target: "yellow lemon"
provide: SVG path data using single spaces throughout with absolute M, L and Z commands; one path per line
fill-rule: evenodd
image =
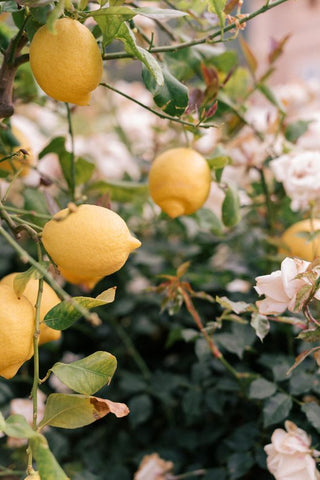
M 9 148 L 4 156 L 8 155 L 15 152 L 19 152 L 15 157 L 12 157 L 11 161 L 7 160 L 1 161 L 1 155 L 0 158 L 0 170 L 13 173 L 18 170 L 22 169 L 20 173 L 21 176 L 26 176 L 29 172 L 31 166 L 35 164 L 35 159 L 31 149 L 29 140 L 21 130 L 14 126 L 12 128 L 12 132 L 15 137 L 19 141 L 20 145 L 10 150 Z M 20 152 L 18 151 L 21 149 L 25 150 L 27 153 Z
M 302 234 L 305 232 L 309 232 L 320 230 L 320 219 L 315 219 L 311 222 L 310 218 L 298 222 L 292 225 L 281 235 L 281 240 L 285 246 L 278 251 L 288 256 L 295 256 L 307 261 L 313 261 L 315 257 L 320 256 L 320 235 L 318 235 L 311 241 Z
M 13 377 L 23 363 L 32 357 L 33 353 L 33 343 L 34 327 L 35 311 L 31 303 L 25 296 L 17 297 L 13 289 L 6 285 L 0 285 L 0 376 L 8 379 Z
M 51 287 L 45 282 L 43 282 L 43 289 L 40 307 L 40 322 L 42 322 L 47 312 L 61 301 L 59 298 Z M 52 329 L 43 323 L 40 323 L 40 330 L 39 345 L 55 340 L 58 340 L 61 336 L 61 331 Z M 27 284 L 23 294 L 30 302 L 34 307 L 36 304 L 39 285 L 39 280 L 35 279 L 30 279 Z M 6 285 L 13 289 L 13 285 L 14 279 L 18 272 L 14 272 L 4 277 L 0 281 L 0 285 Z
M 42 241 L 45 248 L 62 273 L 71 283 L 82 284 L 92 287 L 98 280 L 119 270 L 125 263 L 131 251 L 139 247 L 142 243 L 132 236 L 124 220 L 116 213 L 104 207 L 94 205 L 84 204 L 71 210 L 67 208 L 57 213 L 43 228 Z
M 60 18 L 55 23 L 55 32 L 50 32 L 46 24 L 38 29 L 32 40 L 30 47 L 30 63 L 32 71 L 36 80 L 45 93 L 55 99 L 80 105 L 88 105 L 90 100 L 90 94 L 98 85 L 101 80 L 103 69 L 102 57 L 96 41 L 89 29 L 76 20 L 69 18 Z
M 152 164 L 149 174 L 149 188 L 150 194 L 155 203 L 166 213 L 172 218 L 193 213 L 203 205 L 209 194 L 211 183 L 211 173 L 207 162 L 204 157 L 194 150 L 190 148 L 174 148 L 164 152 L 157 157 Z

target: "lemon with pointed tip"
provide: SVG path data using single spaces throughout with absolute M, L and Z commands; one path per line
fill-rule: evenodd
M 0 285 L 0 376 L 9 379 L 15 375 L 22 364 L 32 357 L 33 353 L 33 341 L 35 322 L 35 310 L 30 301 L 23 294 L 19 299 L 13 289 L 6 285 Z
M 98 280 L 119 270 L 125 263 L 130 253 L 141 245 L 140 241 L 131 235 L 126 223 L 119 215 L 110 209 L 95 205 L 84 204 L 77 207 L 67 208 L 60 211 L 44 226 L 42 234 L 42 241 L 45 248 L 62 273 L 71 283 L 80 284 L 85 284 L 92 287 Z
M 59 101 L 82 105 L 88 105 L 90 101 L 90 94 L 100 83 L 103 71 L 103 64 L 101 54 L 95 38 L 89 29 L 78 21 L 70 18 L 66 17 L 57 20 L 54 25 L 54 32 L 50 31 L 47 25 L 40 27 L 35 34 L 30 45 L 30 63 L 33 74 L 38 84 L 46 94 Z
M 49 284 L 44 281 L 40 307 L 40 328 L 39 345 L 57 340 L 61 337 L 61 331 L 52 329 L 42 322 L 48 311 L 61 301 Z M 28 282 L 24 291 L 23 294 L 30 302 L 34 306 L 36 305 L 37 297 L 38 296 L 39 280 L 31 278 Z M 14 285 L 14 279 L 19 272 L 15 272 L 3 277 L 0 281 L 0 285 L 6 285 L 13 289 Z
M 208 197 L 211 185 L 211 174 L 209 166 L 207 162 L 203 156 L 193 149 L 189 148 L 174 148 L 166 151 L 157 156 L 151 166 L 148 179 L 150 195 L 156 204 L 173 219 L 182 215 L 189 215 L 200 209 Z
M 283 246 L 280 247 L 279 252 L 288 256 L 295 256 L 307 261 L 313 261 L 315 257 L 320 256 L 320 234 L 315 236 L 312 240 L 307 238 L 306 234 L 320 230 L 320 219 L 305 219 L 292 225 L 282 234 L 281 239 Z
M 18 141 L 20 145 L 12 148 L 8 148 L 5 154 L 0 156 L 0 170 L 13 173 L 21 169 L 20 176 L 24 177 L 29 173 L 30 169 L 35 163 L 35 158 L 32 151 L 29 140 L 22 130 L 16 127 L 17 126 L 12 126 L 11 132 Z M 2 158 L 13 153 L 17 153 L 17 155 L 13 156 L 10 161 L 8 160 L 1 161 L 1 157 Z

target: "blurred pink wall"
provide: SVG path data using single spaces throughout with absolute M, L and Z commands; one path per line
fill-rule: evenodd
M 293 81 L 299 79 L 305 80 L 316 79 L 320 80 L 320 0 L 287 0 L 289 1 L 257 17 L 248 23 L 246 35 L 253 52 L 261 64 L 265 64 L 267 60 L 267 56 L 270 49 L 270 37 L 279 40 L 290 33 L 291 35 L 284 49 L 284 53 L 281 58 L 276 62 L 277 70 L 271 78 L 272 83 L 279 83 Z M 244 0 L 243 12 L 246 12 L 246 1 L 251 11 L 265 5 L 263 0 Z

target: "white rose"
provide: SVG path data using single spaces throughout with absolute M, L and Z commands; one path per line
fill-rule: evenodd
M 311 450 L 311 440 L 305 431 L 299 428 L 292 421 L 286 421 L 285 424 L 286 431 L 282 429 L 276 429 L 273 433 L 271 439 L 272 443 L 265 446 L 265 450 L 267 454 L 267 465 L 268 469 L 274 476 L 276 480 L 320 480 L 320 474 L 316 467 L 316 463 L 312 455 L 320 453 Z
M 304 151 L 302 152 L 292 152 L 289 154 L 283 155 L 271 161 L 270 166 L 277 180 L 282 182 L 287 195 L 292 199 L 291 208 L 294 210 L 304 209 L 308 207 L 309 202 L 320 199 L 320 151 Z
M 260 276 L 256 277 L 256 284 L 255 289 L 259 295 L 265 295 L 266 299 L 256 302 L 260 314 L 265 315 L 278 315 L 282 313 L 287 309 L 292 312 L 295 310 L 295 305 L 297 292 L 305 285 L 309 282 L 304 278 L 296 279 L 297 275 L 305 272 L 310 264 L 311 263 L 300 259 L 286 257 L 281 264 L 281 270 L 273 272 L 269 275 Z M 316 299 L 320 299 L 320 292 L 315 295 Z

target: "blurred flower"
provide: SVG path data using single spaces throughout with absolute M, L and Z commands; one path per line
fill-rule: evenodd
M 162 460 L 157 453 L 156 453 L 143 457 L 138 470 L 134 476 L 134 480 L 166 480 L 166 474 L 170 472 L 173 468 L 173 462 Z
M 303 151 L 301 152 L 293 152 L 279 157 L 270 162 L 270 166 L 277 180 L 282 182 L 287 195 L 291 198 L 291 208 L 295 211 L 301 209 L 305 209 L 308 205 L 310 201 L 320 200 L 320 151 Z
M 33 401 L 29 398 L 16 398 L 10 401 L 10 415 L 19 414 L 24 416 L 29 424 L 32 426 L 33 422 Z M 45 406 L 46 395 L 38 389 L 37 396 L 37 419 L 39 423 L 42 419 L 44 414 Z M 27 439 L 22 438 L 18 438 L 8 437 L 7 445 L 12 448 L 17 448 L 26 444 L 27 444 Z
M 273 433 L 271 439 L 272 443 L 265 446 L 265 450 L 267 454 L 267 466 L 269 470 L 274 476 L 276 480 L 320 480 L 320 475 L 316 467 L 316 463 L 312 455 L 317 455 L 320 453 L 311 449 L 311 440 L 305 431 L 299 428 L 292 421 L 286 421 L 285 424 L 286 431 L 282 429 L 276 429 Z
M 260 276 L 256 277 L 256 284 L 255 289 L 259 295 L 265 295 L 265 299 L 256 302 L 260 314 L 265 315 L 277 315 L 282 313 L 287 309 L 292 312 L 295 311 L 296 296 L 299 290 L 305 285 L 309 283 L 305 277 L 301 278 L 297 278 L 298 275 L 305 272 L 310 264 L 311 263 L 297 258 L 287 258 L 282 261 L 280 270 L 273 272 L 269 275 Z M 320 301 L 320 291 L 314 296 Z

